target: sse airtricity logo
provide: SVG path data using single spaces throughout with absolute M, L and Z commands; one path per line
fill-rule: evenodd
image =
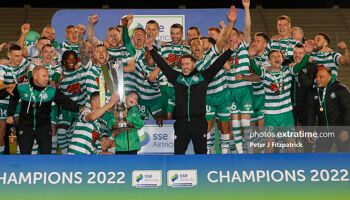
M 140 141 L 141 148 L 142 147 L 149 143 L 150 141 L 150 136 L 147 132 L 143 132 L 144 133 L 142 135 L 139 135 Z
M 133 187 L 142 188 L 156 188 L 162 185 L 162 171 L 160 170 L 134 170 L 132 173 L 132 185 Z
M 173 187 L 192 187 L 196 185 L 197 185 L 197 170 L 168 170 L 167 175 L 167 185 Z

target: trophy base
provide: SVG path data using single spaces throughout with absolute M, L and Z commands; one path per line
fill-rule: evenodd
M 122 130 L 129 130 L 133 128 L 134 128 L 132 123 L 130 122 L 118 121 L 120 122 L 117 122 L 111 125 L 111 131 Z

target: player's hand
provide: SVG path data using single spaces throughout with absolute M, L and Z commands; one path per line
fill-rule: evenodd
M 219 26 L 221 29 L 222 30 L 224 30 L 226 27 L 226 25 L 224 21 L 220 21 Z
M 271 40 L 279 40 L 280 38 L 280 36 L 278 35 L 276 35 L 272 37 Z
M 7 59 L 0 59 L 0 65 L 3 65 L 8 66 L 9 64 L 9 60 Z
M 7 92 L 8 93 L 13 96 L 14 96 L 13 91 L 15 87 L 16 84 L 11 84 L 11 86 L 9 86 L 5 89 Z M 13 85 L 14 85 L 14 86 L 13 87 Z
M 86 29 L 85 25 L 79 24 L 78 25 L 78 33 L 80 34 L 84 34 L 84 33 Z
M 297 63 L 291 63 L 287 66 L 291 67 L 294 67 Z
M 127 26 L 128 22 L 128 18 L 127 17 L 123 17 L 121 20 L 121 26 Z
M 346 142 L 349 138 L 349 132 L 344 130 L 342 131 L 341 131 L 338 137 L 338 138 L 341 143 Z
M 132 14 L 128 14 L 127 17 L 128 21 L 127 26 L 129 28 L 133 21 L 133 15 Z
M 116 130 L 112 133 L 111 137 L 115 138 L 116 137 L 120 134 L 127 131 L 128 130 Z
M 89 16 L 89 23 L 94 24 L 98 22 L 98 15 L 96 14 Z
M 248 8 L 249 10 L 250 4 L 250 0 L 242 0 L 243 7 L 246 9 Z
M 248 54 L 250 59 L 253 59 L 257 53 L 258 49 L 257 45 L 255 45 L 257 44 L 253 42 L 250 46 L 248 50 Z
M 230 12 L 228 13 L 227 11 L 227 17 L 229 21 L 234 22 L 236 21 L 237 17 L 237 8 L 236 10 L 235 6 L 231 6 L 230 8 Z
M 117 91 L 116 91 L 112 93 L 109 103 L 113 105 L 117 103 L 119 101 L 120 97 Z
M 342 49 L 345 50 L 347 49 L 347 46 L 345 42 L 343 41 L 342 41 L 338 43 L 337 46 Z
M 147 39 L 146 37 L 145 43 L 146 47 L 150 50 L 154 49 L 153 48 L 153 42 L 152 38 L 148 37 Z
M 22 25 L 21 28 L 21 33 L 23 34 L 27 34 L 30 30 L 30 24 L 26 23 Z
M 1 51 L 9 46 L 8 45 L 7 43 L 1 43 L 0 46 L 0 51 Z
M 244 77 L 243 74 L 239 73 L 235 75 L 235 79 L 238 81 L 242 81 Z
M 7 120 L 6 121 L 7 124 L 14 124 L 13 116 L 8 116 Z
M 149 79 L 150 82 L 154 82 L 157 78 L 159 73 L 159 70 L 158 69 L 154 69 L 150 74 Z
M 156 124 L 160 127 L 164 126 L 163 125 L 163 118 L 164 117 L 160 116 L 156 118 Z
M 309 40 L 305 41 L 304 47 L 305 51 L 307 54 L 311 54 L 311 53 L 313 49 L 314 44 L 312 40 Z
M 229 61 L 226 61 L 223 67 L 225 71 L 229 71 L 231 69 L 231 65 Z
M 122 112 L 124 119 L 126 117 L 128 113 L 126 112 L 128 111 L 123 111 L 123 114 Z

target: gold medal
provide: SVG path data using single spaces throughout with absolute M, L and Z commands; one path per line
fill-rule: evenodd
M 173 68 L 176 70 L 179 68 L 176 66 Z
M 323 107 L 320 107 L 320 111 L 323 112 L 324 108 L 323 110 Z
M 32 107 L 35 108 L 36 106 L 35 102 L 34 104 L 33 102 Z
M 232 68 L 232 71 L 235 72 L 235 68 Z

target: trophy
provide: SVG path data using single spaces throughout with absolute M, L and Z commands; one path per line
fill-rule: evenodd
M 117 103 L 115 107 L 114 106 L 115 111 L 118 111 L 118 115 L 114 121 L 115 121 L 111 126 L 111 131 L 122 130 L 127 130 L 133 128 L 133 124 L 131 122 L 127 122 L 123 115 L 123 111 L 126 111 L 125 95 L 123 77 L 123 66 L 122 62 L 118 61 L 119 60 L 113 58 L 109 58 L 107 62 L 107 65 L 102 65 L 102 72 L 106 83 L 111 93 L 118 91 L 120 98 L 119 102 Z

